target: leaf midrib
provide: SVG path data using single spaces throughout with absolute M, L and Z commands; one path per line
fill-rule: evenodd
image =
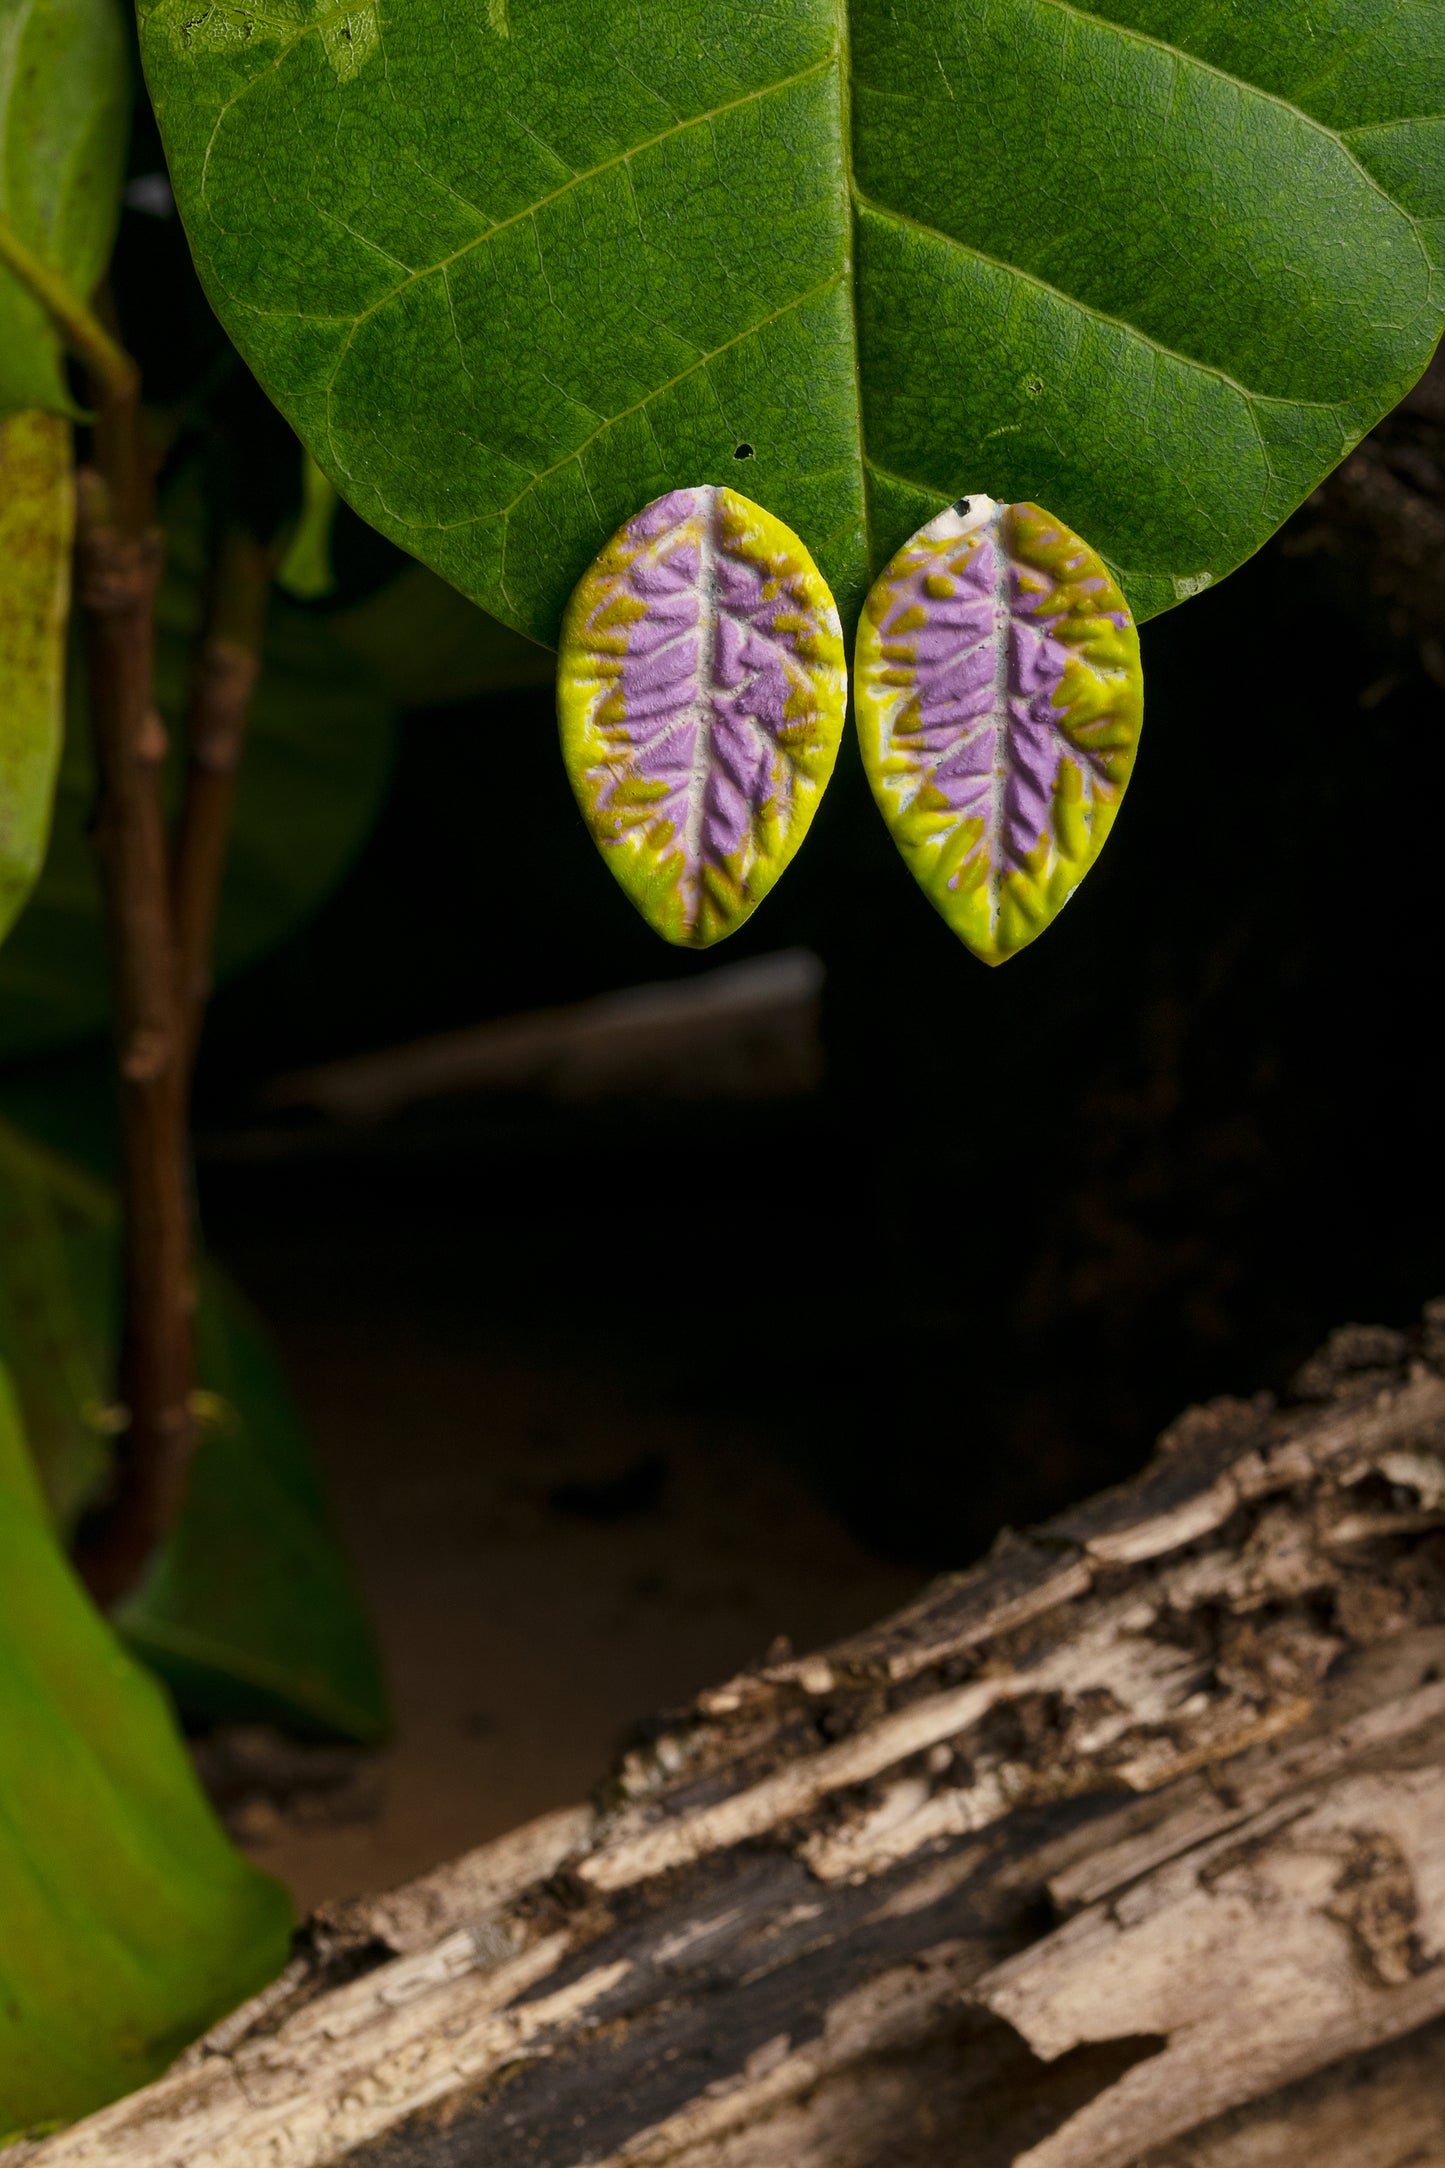
M 874 547 L 870 498 L 866 480 L 868 465 L 863 405 L 863 379 L 856 279 L 858 191 L 853 160 L 851 37 L 850 0 L 835 0 L 836 45 L 833 58 L 838 68 L 840 120 L 840 153 L 843 163 L 846 233 L 844 275 L 846 279 L 851 343 L 851 368 L 854 396 L 853 401 L 859 468 L 859 492 L 863 529 L 864 553 L 870 582 L 879 568 Z
M 947 493 L 883 465 L 867 453 L 863 416 L 861 370 L 857 337 L 856 285 L 851 248 L 842 270 L 747 325 L 732 338 L 700 355 L 686 368 L 652 387 L 635 403 L 599 420 L 598 427 L 548 466 L 531 472 L 521 490 L 508 503 L 457 521 L 415 520 L 396 510 L 378 492 L 376 500 L 391 519 L 417 532 L 450 533 L 500 520 L 505 524 L 536 487 L 574 462 L 611 429 L 642 410 L 723 354 L 785 315 L 824 294 L 842 278 L 847 282 L 853 338 L 853 373 L 860 465 L 869 471 L 943 498 Z M 1254 410 L 1257 403 L 1279 404 L 1302 410 L 1333 412 L 1349 402 L 1305 401 L 1251 391 L 1221 367 L 1170 347 L 1129 321 L 1066 292 L 1038 274 L 1004 260 L 867 196 L 849 172 L 850 236 L 857 209 L 899 223 L 1030 284 L 1094 320 L 1121 329 L 1157 355 L 1214 378 L 1239 395 L 1248 408 L 1267 471 L 1273 473 L 1267 445 Z M 336 378 L 352 342 L 348 339 L 325 386 L 328 441 L 340 472 L 350 475 L 336 448 L 331 426 L 331 404 Z M 863 491 L 864 537 L 871 569 L 874 563 L 868 495 Z M 449 267 L 455 258 L 413 274 L 393 292 Z M 682 126 L 701 125 L 713 116 L 704 115 Z M 802 77 L 772 87 L 781 90 Z M 500 581 L 505 594 L 505 570 Z M 384 306 L 387 296 L 372 308 Z
M 799 73 L 683 121 L 596 166 L 578 173 L 530 206 L 497 222 L 437 263 L 412 272 L 353 320 L 354 331 L 413 284 L 442 272 L 508 227 L 523 222 L 568 192 L 693 127 L 705 126 L 736 109 L 787 90 L 838 66 L 842 115 L 841 143 L 849 232 L 843 275 L 847 277 L 852 331 L 852 371 L 857 405 L 860 462 L 868 466 L 862 419 L 862 375 L 857 314 L 856 255 L 856 213 L 860 209 L 897 223 L 1021 279 L 1093 319 L 1127 332 L 1155 353 L 1213 377 L 1247 401 L 1276 403 L 1303 410 L 1335 411 L 1348 400 L 1306 400 L 1253 390 L 1218 364 L 1172 346 L 1128 318 L 1091 303 L 1027 267 L 1004 258 L 869 195 L 857 181 L 853 163 L 847 34 L 837 52 Z M 1417 221 L 1354 159 L 1341 137 L 1271 92 L 1258 91 L 1257 95 L 1285 107 L 1340 147 L 1388 205 L 1406 219 L 1424 253 Z M 645 399 L 623 412 L 631 414 L 750 333 L 775 320 L 781 309 L 766 316 L 649 393 Z M 1121 29 L 1120 35 L 1135 35 L 1191 65 L 1197 65 L 1247 90 L 1255 87 L 1160 41 Z M 1062 0 L 1034 0 L 1035 5 L 1048 5 L 1107 28 L 1120 28 Z M 795 306 L 824 289 L 831 280 L 784 306 Z M 841 29 L 846 22 L 847 0 L 836 0 Z M 338 373 L 352 342 L 349 336 L 335 367 Z M 624 417 L 621 413 L 603 420 L 603 428 Z M 539 472 L 534 481 L 558 470 L 554 467 Z
M 501 232 L 537 214 L 581 184 L 597 178 L 668 140 L 825 73 L 831 66 L 839 68 L 841 142 L 845 189 L 851 206 L 860 198 L 853 167 L 850 0 L 835 0 L 836 39 L 833 51 L 807 68 L 681 120 L 586 169 L 572 173 L 566 181 L 522 209 L 495 221 L 448 256 L 415 271 L 350 322 L 358 326 L 412 284 L 447 268 Z M 1184 67 L 1201 71 L 1254 99 L 1275 106 L 1338 148 L 1372 191 L 1409 225 L 1427 270 L 1432 266 L 1417 220 L 1361 162 L 1346 140 L 1351 135 L 1445 117 L 1436 113 L 1400 116 L 1344 131 L 1333 129 L 1298 103 L 1171 42 L 1078 5 L 1076 0 L 1029 0 L 1032 7 L 1052 9 L 1117 38 L 1158 51 Z M 287 36 L 264 72 L 271 72 L 302 39 L 358 12 L 366 0 L 344 0 L 301 25 L 285 21 Z M 202 195 L 215 135 L 232 106 L 247 94 L 259 75 L 240 88 L 217 112 L 202 163 Z M 243 6 L 230 11 L 271 27 L 283 28 L 283 20 Z M 1171 351 L 1124 319 L 1113 319 L 1163 352 Z M 951 235 L 940 236 L 982 257 L 985 253 Z M 467 198 L 459 198 L 479 218 L 488 215 Z M 1035 276 L 1017 265 L 1002 265 L 1024 277 Z M 856 306 L 854 310 L 855 379 L 857 372 Z M 851 280 L 853 251 L 850 246 L 848 268 Z
M 1302 105 L 1173 42 L 1079 5 L 1077 0 L 1032 0 L 1033 6 L 1053 8 L 1110 35 L 1160 52 L 1188 67 L 1198 69 L 1255 98 L 1273 104 L 1343 148 L 1346 137 L 1374 127 L 1404 125 L 1443 117 L 1437 113 L 1402 115 L 1348 130 L 1333 129 Z M 684 120 L 572 179 L 588 179 L 690 126 L 716 118 L 726 112 L 821 71 L 841 60 L 846 74 L 850 43 L 849 0 L 835 0 L 837 40 L 833 53 L 798 74 Z M 280 49 L 267 64 L 267 73 L 305 38 L 363 11 L 371 0 L 340 0 L 305 21 L 271 15 L 264 8 L 235 4 L 219 10 L 281 33 Z M 234 103 L 244 96 L 259 76 L 237 90 L 218 110 L 211 137 Z M 1360 166 L 1361 175 L 1396 209 L 1403 208 L 1375 178 Z M 845 159 L 851 171 L 851 131 L 847 129 L 848 109 L 845 102 Z M 553 199 L 539 198 L 533 210 Z M 26 0 L 27 14 L 34 0 Z
M 448 533 L 498 520 L 506 522 L 536 486 L 575 461 L 606 432 L 637 413 L 721 355 L 770 324 L 823 295 L 848 274 L 841 269 L 803 293 L 788 300 L 717 347 L 702 354 L 684 370 L 651 389 L 630 406 L 600 420 L 597 428 L 552 464 L 529 475 L 519 494 L 505 505 L 452 522 L 418 521 L 405 518 L 378 496 L 389 517 L 421 532 Z M 328 383 L 328 440 L 336 452 L 330 432 L 330 396 L 332 385 Z

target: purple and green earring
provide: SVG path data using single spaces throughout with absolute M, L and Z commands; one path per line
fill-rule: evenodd
M 585 822 L 620 884 L 649 923 L 670 942 L 701 949 L 735 932 L 774 885 L 803 841 L 835 764 L 846 705 L 846 662 L 837 610 L 823 577 L 798 537 L 763 508 L 725 487 L 679 489 L 648 504 L 618 531 L 580 581 L 565 614 L 559 655 L 558 704 L 564 758 Z
M 999 964 L 1040 935 L 1070 898 L 1102 849 L 1130 777 L 1143 714 L 1138 632 L 1118 584 L 1095 551 L 1059 520 L 1033 503 L 1003 504 L 976 494 L 939 513 L 900 549 L 871 589 L 855 642 L 854 699 L 863 760 L 882 815 L 919 884 L 952 929 L 985 963 Z

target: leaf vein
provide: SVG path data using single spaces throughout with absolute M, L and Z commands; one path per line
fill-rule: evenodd
M 1042 276 L 869 197 L 855 186 L 855 197 L 859 206 L 876 216 L 890 220 L 969 255 L 1035 287 L 1081 313 L 1123 331 L 1147 346 L 1154 354 L 1214 377 L 1249 402 L 1259 401 L 1311 410 L 1332 411 L 1345 402 L 1281 399 L 1271 394 L 1255 392 L 1220 367 L 1171 347 L 1128 320 L 1083 301 Z
M 601 421 L 596 429 L 552 464 L 531 474 L 522 489 L 508 504 L 452 522 L 419 521 L 406 518 L 385 504 L 386 515 L 407 528 L 441 533 L 500 520 L 505 524 L 536 487 L 575 461 L 581 461 L 592 445 L 608 431 L 634 415 L 645 414 L 652 403 L 701 370 L 706 370 L 715 359 L 776 321 L 833 289 L 846 274 L 840 271 L 801 295 L 795 296 L 662 383 L 653 387 L 631 406 Z M 341 472 L 348 472 L 343 462 L 337 459 Z M 337 458 L 333 439 L 332 456 Z
M 352 319 L 352 330 L 333 368 L 333 382 L 361 325 L 397 299 L 408 287 L 449 268 L 466 256 L 492 242 L 498 235 L 536 215 L 576 188 L 621 166 L 625 171 L 632 159 L 692 128 L 709 126 L 721 115 L 763 100 L 822 73 L 832 62 L 824 61 L 721 106 L 671 127 L 573 176 L 533 203 L 501 219 L 441 259 L 410 274 Z
M 1132 26 L 1119 23 L 1077 4 L 1077 0 L 1032 0 L 1035 7 L 1051 7 L 1082 22 L 1089 23 L 1123 38 L 1165 53 L 1186 66 L 1193 67 L 1286 112 L 1340 147 L 1367 185 L 1407 221 L 1428 268 L 1430 261 L 1415 217 L 1361 163 L 1347 144 L 1344 133 L 1333 129 L 1287 97 L 1267 89 L 1173 43 Z

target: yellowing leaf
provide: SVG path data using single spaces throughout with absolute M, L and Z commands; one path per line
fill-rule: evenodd
M 216 970 L 220 981 L 286 936 L 340 878 L 369 832 L 390 778 L 396 737 L 390 696 L 375 667 L 340 650 L 323 619 L 277 596 L 269 613 L 264 665 L 241 769 L 217 933 Z M 95 790 L 83 668 L 73 671 L 52 841 L 30 902 L 0 958 L 0 1060 L 97 1033 L 109 1017 L 110 991 L 98 873 L 88 835 Z M 178 783 L 183 717 L 204 578 L 205 522 L 195 471 L 179 475 L 163 502 L 169 557 L 157 607 L 156 694 L 172 742 L 171 785 Z
M 64 675 L 73 521 L 71 426 L 58 415 L 25 411 L 0 420 L 0 941 L 6 936 L 40 872 L 48 840 L 63 733 Z

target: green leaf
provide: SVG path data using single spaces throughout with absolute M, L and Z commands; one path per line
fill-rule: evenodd
M 198 1321 L 199 1371 L 212 1406 L 190 1476 L 184 1513 L 142 1586 L 116 1613 L 116 1625 L 126 1641 L 169 1685 L 183 1708 L 214 1720 L 272 1721 L 286 1728 L 376 1744 L 388 1730 L 389 1715 L 376 1647 L 347 1563 L 332 1534 L 296 1411 L 258 1320 L 220 1273 L 204 1272 Z
M 121 12 L 112 0 L 0 0 L 0 216 L 23 247 L 81 303 L 88 301 L 108 261 L 119 212 L 123 161 L 131 101 L 131 76 Z M 8 268 L 0 249 L 0 414 L 32 407 L 63 415 L 75 412 L 63 373 L 61 342 L 46 311 Z
M 373 824 L 391 774 L 395 737 L 391 700 L 374 673 L 337 646 L 322 619 L 276 596 L 270 612 L 265 661 L 242 765 L 217 938 L 217 976 L 225 978 L 284 939 L 343 876 Z M 82 666 L 75 656 L 51 848 L 33 896 L 0 957 L 0 1059 L 64 1043 L 103 1028 L 109 1014 L 108 975 L 97 874 L 87 836 L 94 796 Z M 166 501 L 169 567 L 158 606 L 158 702 L 175 738 L 182 717 L 199 605 L 203 560 L 203 515 L 193 477 L 187 477 Z
M 330 633 L 349 654 L 361 659 L 396 701 L 410 707 L 469 700 L 479 695 L 554 684 L 556 667 L 554 654 L 480 610 L 423 565 L 412 564 L 367 601 L 327 615 Z
M 573 0 L 323 6 L 307 0 L 141 0 L 144 59 L 183 216 L 211 301 L 258 376 L 355 509 L 507 622 L 549 643 L 584 566 L 621 522 L 664 491 L 737 481 L 805 539 L 851 620 L 873 575 L 920 523 L 966 492 L 1045 503 L 1102 551 L 1141 619 L 1217 578 L 1248 556 L 1426 365 L 1445 309 L 1445 8 L 1421 0 L 1195 0 L 779 0 L 641 0 L 626 9 Z
M 261 1720 L 373 1742 L 387 1729 L 387 1709 L 375 1646 L 344 1558 L 334 1540 L 297 1415 L 259 1323 L 221 1274 L 209 1267 L 201 1272 L 197 1361 L 207 1409 L 182 1517 L 141 1587 L 115 1615 L 123 1637 L 169 1685 L 188 1713 L 210 1719 Z M 105 1479 L 113 1431 L 108 1402 L 115 1357 L 118 1260 L 116 1200 L 105 1186 L 0 1121 L 0 1356 L 10 1367 L 51 1514 L 64 1535 Z
M 63 727 L 64 674 L 73 520 L 73 485 L 70 425 L 63 418 L 32 411 L 0 418 L 0 943 L 5 937 L 38 876 L 48 840 Z
M 276 573 L 276 585 L 298 600 L 314 601 L 334 593 L 336 583 L 331 556 L 333 527 L 339 500 L 333 484 L 307 452 L 302 452 L 302 503 L 295 527 Z
M 22 1407 L 37 1475 L 59 1534 L 68 1540 L 85 1505 L 101 1488 L 110 1467 L 108 1403 L 114 1339 L 115 1206 L 110 1192 L 57 1155 L 39 1148 L 6 1121 L 0 1121 L 0 1353 Z
M 278 1972 L 288 1957 L 291 1909 L 283 1889 L 230 1848 L 200 1789 L 161 1692 L 122 1649 L 81 1588 L 60 1551 L 33 1477 L 9 1380 L 0 1366 L 0 2137 L 35 2124 L 78 2116 L 153 2078 L 190 2039 Z

